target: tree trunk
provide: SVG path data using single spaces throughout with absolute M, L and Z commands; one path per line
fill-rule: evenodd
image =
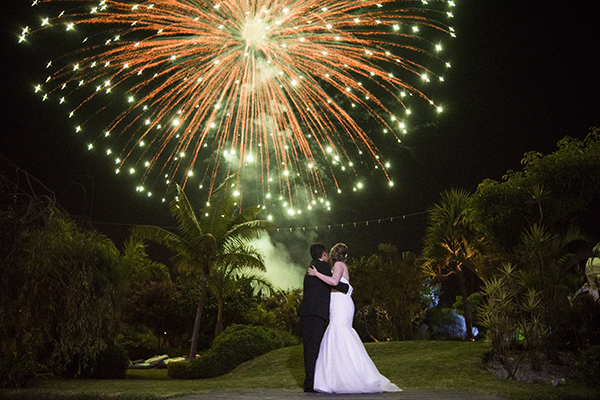
M 391 318 L 393 325 L 396 330 L 398 340 L 405 341 L 407 340 L 405 326 L 403 317 L 401 312 L 398 312 L 391 315 L 392 318 Z M 396 339 L 391 339 L 394 340 Z
M 472 319 L 472 313 L 471 315 L 468 299 L 466 284 L 464 275 L 462 271 L 458 273 L 460 284 L 461 292 L 463 300 L 463 304 L 466 329 L 466 339 L 472 341 L 474 340 L 472 325 L 473 324 Z
M 218 304 L 218 309 L 217 322 L 215 328 L 215 339 L 223 330 L 223 315 L 222 317 L 223 309 L 223 299 L 219 299 Z
M 198 348 L 199 333 L 203 308 L 205 301 L 207 289 L 207 285 L 209 277 L 209 273 L 204 273 L 202 279 L 201 294 L 199 302 L 196 316 L 191 344 L 189 360 L 190 364 L 195 362 L 196 358 L 197 346 Z
M 366 332 L 373 341 L 377 343 L 379 340 L 371 334 L 368 328 L 366 316 L 367 316 L 366 312 L 363 316 L 364 323 L 365 329 Z

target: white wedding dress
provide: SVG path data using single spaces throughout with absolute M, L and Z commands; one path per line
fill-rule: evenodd
M 367 353 L 359 336 L 352 326 L 354 314 L 354 304 L 351 296 L 353 288 L 350 286 L 348 293 L 332 292 L 330 306 L 330 321 L 322 340 L 315 370 L 314 389 L 319 392 L 332 393 L 370 393 L 403 391 L 399 387 L 392 383 L 379 372 Z M 348 280 L 342 277 L 340 281 L 349 284 Z

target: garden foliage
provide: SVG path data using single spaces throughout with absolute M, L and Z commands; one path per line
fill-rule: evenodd
M 75 370 L 78 366 L 76 362 L 71 365 L 72 370 L 70 375 L 84 378 L 101 379 L 121 379 L 125 378 L 126 372 L 130 364 L 129 355 L 122 345 L 117 342 L 112 342 L 107 344 L 106 348 L 99 352 L 92 361 L 87 363 L 83 368 Z
M 232 325 L 214 340 L 212 347 L 207 351 L 199 355 L 194 363 L 182 362 L 173 362 L 168 364 L 168 373 L 172 378 L 195 379 L 216 377 L 231 371 L 241 364 L 273 350 L 292 345 L 298 344 L 298 339 L 287 332 L 277 331 L 261 326 Z
M 36 371 L 65 374 L 73 364 L 77 364 L 76 373 L 92 365 L 96 358 L 114 338 L 115 313 L 121 291 L 123 270 L 118 251 L 110 239 L 94 231 L 84 229 L 58 207 L 51 196 L 36 196 L 22 189 L 11 181 L 0 179 L 0 273 L 2 277 L 0 288 L 0 386 L 22 387 Z
M 600 388 L 600 345 L 596 345 L 587 350 L 582 352 L 578 364 L 579 377 L 580 377 L 582 381 L 592 386 Z

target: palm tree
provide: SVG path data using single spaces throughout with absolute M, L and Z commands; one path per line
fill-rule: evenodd
M 219 255 L 213 266 L 210 282 L 210 287 L 217 300 L 218 305 L 217 314 L 217 322 L 215 328 L 215 338 L 224 330 L 223 321 L 223 311 L 225 298 L 235 293 L 242 285 L 249 284 L 257 288 L 267 289 L 271 293 L 273 290 L 272 285 L 258 273 L 266 271 L 262 255 L 258 249 L 248 244 L 246 239 L 242 239 L 236 243 L 230 242 L 225 244 L 224 248 L 219 251 Z
M 142 240 L 138 240 L 131 238 L 125 242 L 121 260 L 125 264 L 129 275 L 127 280 L 131 283 L 136 282 L 170 282 L 171 278 L 168 269 L 164 264 L 157 262 L 151 260 L 146 252 L 146 244 Z
M 472 270 L 479 278 L 483 277 L 481 248 L 483 244 L 483 238 L 469 224 L 466 217 L 470 206 L 471 198 L 467 191 L 460 189 L 454 189 L 444 192 L 440 203 L 435 205 L 431 211 L 429 225 L 427 229 L 423 252 L 425 259 L 423 266 L 425 272 L 434 277 L 442 277 L 456 274 L 459 280 L 464 308 L 467 339 L 473 340 L 472 325 L 472 316 L 468 302 L 467 288 L 464 274 L 465 268 Z
M 223 182 L 212 194 L 208 203 L 199 216 L 195 212 L 182 188 L 177 184 L 177 195 L 170 205 L 171 214 L 176 218 L 179 226 L 179 234 L 154 226 L 135 226 L 132 235 L 153 241 L 169 248 L 176 253 L 172 259 L 179 270 L 200 273 L 202 277 L 201 292 L 196 315 L 190 351 L 190 362 L 194 362 L 197 348 L 203 308 L 205 303 L 207 287 L 214 265 L 231 256 L 224 250 L 237 248 L 247 240 L 259 238 L 268 230 L 272 228 L 272 222 L 256 219 L 261 210 L 259 206 L 255 206 L 242 209 L 234 190 L 236 176 L 232 175 Z

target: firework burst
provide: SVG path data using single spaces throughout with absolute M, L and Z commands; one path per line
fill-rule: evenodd
M 116 173 L 125 172 L 139 176 L 137 190 L 151 195 L 153 188 L 163 192 L 175 182 L 211 189 L 218 178 L 236 172 L 245 181 L 254 181 L 253 189 L 264 204 L 277 199 L 292 213 L 319 203 L 327 204 L 327 192 L 341 192 L 340 173 L 350 175 L 355 189 L 361 185 L 357 166 L 367 160 L 393 184 L 387 172 L 389 165 L 376 147 L 372 132 L 387 132 L 397 140 L 407 130 L 405 118 L 410 112 L 405 99 L 419 97 L 442 111 L 411 79 L 416 76 L 419 81 L 443 80 L 440 71 L 450 66 L 437 55 L 441 49 L 439 38 L 453 34 L 453 29 L 439 20 L 451 17 L 452 1 L 345 0 L 226 0 L 212 3 L 200 0 L 155 0 L 151 2 L 69 0 L 37 0 L 32 4 L 69 2 L 70 9 L 43 19 L 39 27 L 24 30 L 20 40 L 26 40 L 31 32 L 51 28 L 81 35 L 84 44 L 48 64 L 49 77 L 35 89 L 43 99 L 68 104 L 70 117 L 79 121 L 75 131 L 85 131 L 97 138 L 88 145 L 89 149 L 101 148 L 116 161 Z

